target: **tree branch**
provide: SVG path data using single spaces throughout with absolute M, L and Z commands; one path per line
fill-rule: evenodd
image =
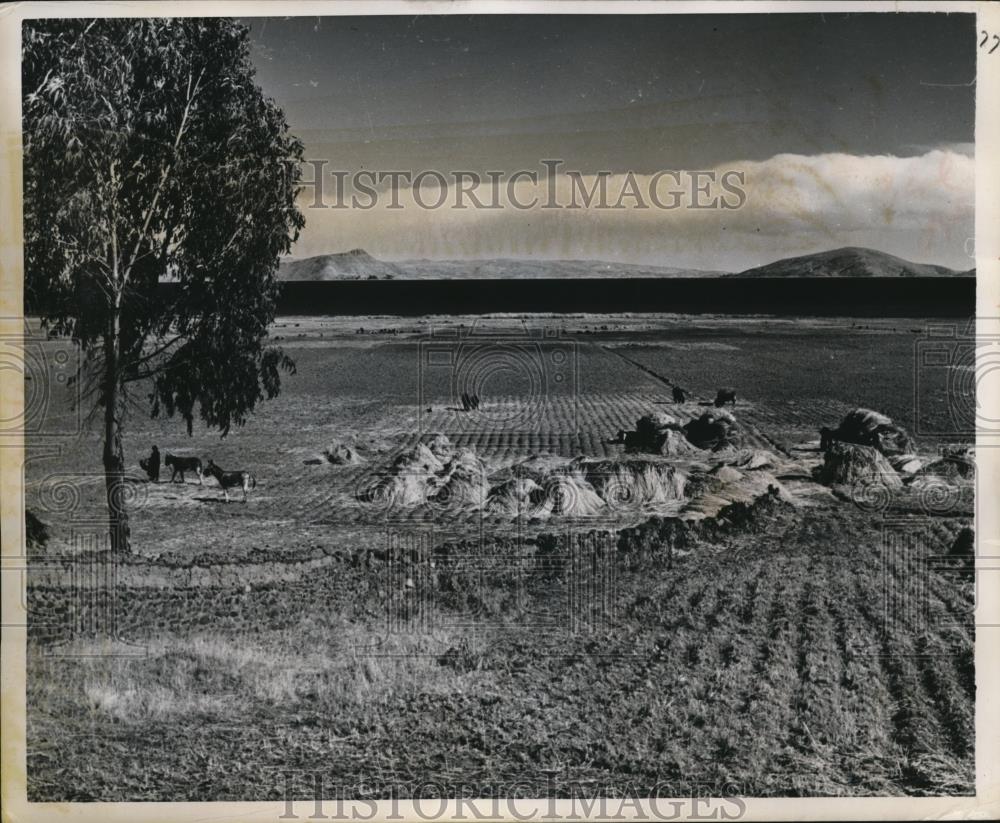
M 189 73 L 187 88 L 187 99 L 172 149 L 174 157 L 163 169 L 153 197 L 147 210 L 130 259 L 124 270 L 123 283 L 128 280 L 146 235 L 158 202 L 170 173 L 173 167 L 180 144 L 186 131 L 192 105 L 197 95 L 205 72 L 203 67 L 192 89 L 193 76 Z

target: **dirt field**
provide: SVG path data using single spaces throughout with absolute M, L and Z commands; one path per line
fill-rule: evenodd
M 711 318 L 574 317 L 557 320 L 477 322 L 449 319 L 433 323 L 373 318 L 283 318 L 272 331 L 299 366 L 281 394 L 226 440 L 199 429 L 188 439 L 180 422 L 132 417 L 125 448 L 132 470 L 132 557 L 120 561 L 110 611 L 90 597 L 86 568 L 69 581 L 65 567 L 101 533 L 103 494 L 97 426 L 66 439 L 39 437 L 29 445 L 27 506 L 49 527 L 47 548 L 38 551 L 29 584 L 28 775 L 31 800 L 211 800 L 280 798 L 287 768 L 303 772 L 295 793 L 308 798 L 315 773 L 331 795 L 385 797 L 430 780 L 478 794 L 567 795 L 577 792 L 686 794 L 693 785 L 718 795 L 972 794 L 975 690 L 970 566 L 956 546 L 974 519 L 970 484 L 953 483 L 873 497 L 815 483 L 819 425 L 835 426 L 856 405 L 881 410 L 912 431 L 923 463 L 933 462 L 952 423 L 947 399 L 914 364 L 923 321 L 805 321 Z M 738 455 L 655 459 L 622 499 L 605 493 L 625 455 L 614 435 L 651 411 L 664 411 L 684 423 L 703 414 L 719 386 L 735 387 L 743 450 Z M 215 481 L 147 484 L 137 466 L 152 444 L 257 475 L 248 503 L 225 503 Z M 565 478 L 582 464 L 605 499 L 511 513 L 490 504 L 531 457 L 533 477 Z M 481 479 L 482 503 L 426 494 L 397 464 L 436 434 L 445 434 L 470 487 Z M 82 656 L 69 624 L 112 625 L 117 656 Z M 462 412 L 453 376 L 466 374 L 483 401 L 479 410 Z M 68 429 L 77 418 L 54 390 L 52 419 Z M 334 466 L 322 452 L 349 445 L 357 460 Z M 683 495 L 670 496 L 674 468 L 686 478 Z M 674 384 L 692 393 L 680 407 L 670 401 Z M 747 468 L 746 455 L 767 455 L 763 468 Z

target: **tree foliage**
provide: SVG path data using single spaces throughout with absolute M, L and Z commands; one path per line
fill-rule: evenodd
M 180 414 L 190 430 L 196 415 L 224 432 L 244 422 L 258 401 L 279 392 L 281 368 L 293 368 L 281 351 L 264 345 L 265 332 L 274 315 L 277 287 L 274 276 L 280 255 L 287 253 L 304 221 L 294 202 L 302 144 L 290 135 L 282 110 L 255 85 L 247 28 L 232 20 L 190 19 L 39 20 L 25 23 L 23 65 L 25 164 L 25 251 L 27 300 L 55 332 L 74 335 L 98 364 L 96 389 L 101 406 L 118 403 L 133 382 L 151 380 L 151 413 Z

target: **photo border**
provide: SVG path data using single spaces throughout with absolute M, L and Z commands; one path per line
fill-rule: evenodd
M 23 245 L 20 57 L 22 20 L 42 17 L 257 16 L 468 14 L 673 14 L 696 13 L 729 14 L 853 12 L 876 13 L 949 11 L 978 13 L 977 31 L 1000 32 L 1000 5 L 983 2 L 695 2 L 564 0 L 519 3 L 512 0 L 457 0 L 453 2 L 407 2 L 403 0 L 286 3 L 269 0 L 222 2 L 135 2 L 25 3 L 0 6 L 0 336 L 21 335 L 23 328 Z M 207 803 L 27 803 L 26 798 L 25 652 L 26 644 L 22 600 L 24 576 L 16 569 L 24 554 L 24 441 L 18 436 L 6 438 L 0 453 L 0 513 L 2 520 L 2 714 L 2 819 L 13 821 L 111 821 L 279 820 L 286 810 L 284 801 Z M 1000 569 L 983 568 L 980 577 L 976 641 L 976 795 L 972 797 L 896 798 L 745 798 L 744 820 L 802 820 L 1000 817 L 1000 737 L 1000 701 L 985 698 L 1000 688 L 1000 626 L 982 618 L 997 612 Z M 976 105 L 976 222 L 977 316 L 996 316 L 1000 304 L 1000 143 L 1000 49 L 988 56 L 977 48 Z M 977 437 L 980 499 L 1000 499 L 1000 452 Z M 977 556 L 995 554 L 1000 543 L 1000 507 L 977 506 Z M 14 419 L 23 412 L 24 384 L 13 368 L 0 371 L 0 419 Z M 403 800 L 378 802 L 379 815 L 370 815 L 373 800 L 355 803 L 358 819 L 415 820 L 413 804 Z M 572 813 L 571 801 L 520 801 L 517 819 L 547 819 Z M 638 819 L 661 819 L 667 801 L 659 801 L 657 817 L 647 802 L 630 806 Z M 682 812 L 677 818 L 709 811 L 682 797 Z M 312 813 L 311 802 L 301 801 L 295 811 L 303 821 Z M 1000 408 L 998 391 L 979 398 L 992 409 Z M 442 819 L 453 817 L 457 801 L 451 801 Z

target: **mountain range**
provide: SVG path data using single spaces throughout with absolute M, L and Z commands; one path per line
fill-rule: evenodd
M 590 260 L 548 260 L 503 258 L 480 260 L 409 260 L 389 262 L 376 259 L 362 249 L 298 259 L 285 259 L 280 265 L 277 279 L 291 282 L 345 280 L 431 279 L 644 278 L 701 277 L 778 278 L 791 277 L 814 278 L 913 277 L 975 277 L 975 269 L 960 271 L 937 265 L 915 263 L 880 251 L 855 246 L 784 259 L 735 273 Z

